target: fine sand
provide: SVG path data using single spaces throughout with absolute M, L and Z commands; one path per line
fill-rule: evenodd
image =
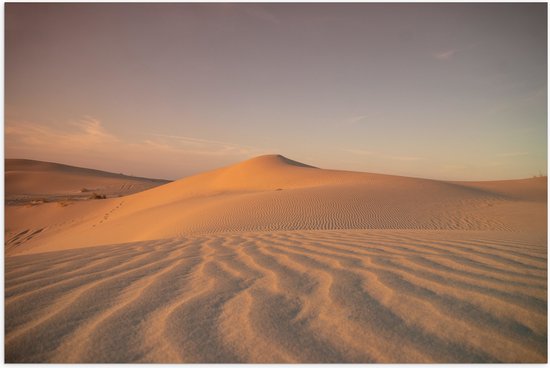
M 54 163 L 22 159 L 5 159 L 5 198 L 7 204 L 22 204 L 67 201 L 87 199 L 94 193 L 108 197 L 118 197 L 142 191 L 168 182 L 167 180 L 149 179 L 124 175 Z
M 547 301 L 546 178 L 488 182 L 451 182 L 364 173 L 319 169 L 271 154 L 118 198 L 20 206 L 6 205 L 5 349 L 7 362 L 296 362 L 547 362 Z

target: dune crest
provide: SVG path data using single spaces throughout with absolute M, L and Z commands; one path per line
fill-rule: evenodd
M 52 203 L 34 207 L 8 207 L 6 219 L 6 241 L 8 254 L 17 254 L 175 237 L 183 235 L 249 231 L 264 231 L 334 229 L 416 229 L 449 230 L 546 231 L 546 213 L 545 180 L 534 179 L 500 182 L 462 183 L 366 173 L 320 169 L 291 160 L 279 155 L 265 155 L 223 168 L 185 178 L 121 198 L 79 203 L 64 207 Z

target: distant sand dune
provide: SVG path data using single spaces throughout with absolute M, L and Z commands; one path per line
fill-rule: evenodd
M 470 231 L 390 230 L 328 230 L 260 233 L 216 234 L 8 257 L 6 261 L 6 362 L 382 362 L 545 362 L 547 342 L 546 281 L 546 239 L 532 234 Z
M 23 204 L 36 199 L 45 199 L 53 201 L 72 199 L 81 199 L 89 197 L 93 192 L 110 196 L 127 195 L 148 189 L 169 182 L 164 180 L 142 178 L 124 175 L 54 163 L 21 159 L 5 159 L 5 187 L 6 203 Z

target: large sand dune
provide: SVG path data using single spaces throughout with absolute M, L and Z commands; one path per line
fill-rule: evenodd
M 112 196 L 127 195 L 148 189 L 168 182 L 167 180 L 149 179 L 124 175 L 54 163 L 22 159 L 5 159 L 5 197 L 7 204 L 23 204 L 39 199 L 46 201 L 75 200 L 88 198 L 94 192 L 100 195 Z
M 546 178 L 540 178 L 507 182 L 473 183 L 466 184 L 375 174 L 319 169 L 300 164 L 277 155 L 270 155 L 256 158 L 225 168 L 183 179 L 126 197 L 80 203 L 62 207 L 54 203 L 45 204 L 38 207 L 8 207 L 6 219 L 6 238 L 9 254 L 26 253 L 174 237 L 189 234 L 252 231 L 335 229 L 402 229 L 546 231 Z
M 376 174 L 319 169 L 271 154 L 119 198 L 77 202 L 64 206 L 52 202 L 36 206 L 6 206 L 6 359 L 10 362 L 468 362 L 545 362 L 547 358 L 547 301 L 546 178 L 492 182 L 450 182 Z

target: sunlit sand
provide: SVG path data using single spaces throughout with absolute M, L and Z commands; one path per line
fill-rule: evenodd
M 168 183 L 29 161 L 6 161 L 6 199 L 14 201 L 6 206 L 5 253 L 5 349 L 7 362 L 164 362 L 177 363 L 222 362 L 310 363 L 339 362 L 545 362 L 547 358 L 547 178 L 485 182 L 454 182 L 315 168 L 278 155 L 260 156 L 231 166 Z M 107 199 L 91 199 L 80 188 L 106 195 Z

